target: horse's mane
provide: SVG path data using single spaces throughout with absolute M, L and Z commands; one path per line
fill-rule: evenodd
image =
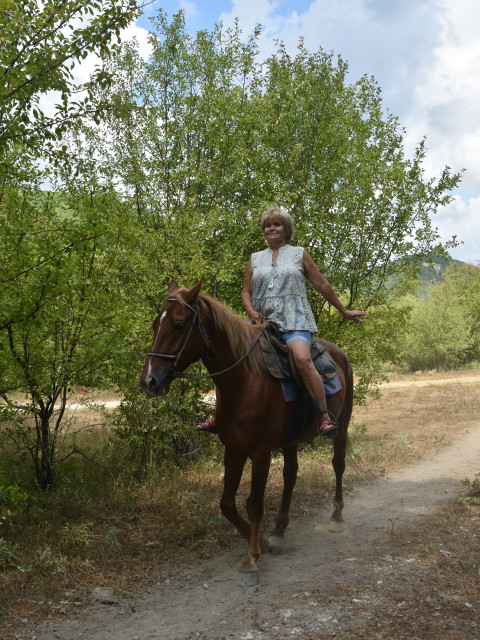
M 219 331 L 224 333 L 235 357 L 238 360 L 244 356 L 250 349 L 253 341 L 258 334 L 258 328 L 246 322 L 246 320 L 234 312 L 221 302 L 201 292 L 197 295 L 197 301 L 199 305 L 201 313 L 211 313 L 216 327 Z M 264 365 L 261 350 L 257 344 L 251 351 L 249 355 L 244 361 L 246 366 L 255 371 L 263 369 Z M 187 291 L 187 289 L 180 289 L 176 293 L 181 294 Z

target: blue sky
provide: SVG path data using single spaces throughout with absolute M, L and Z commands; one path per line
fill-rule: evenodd
M 375 76 L 382 89 L 384 103 L 406 129 L 405 142 L 406 153 L 410 155 L 418 142 L 426 135 L 428 152 L 425 167 L 427 177 L 438 176 L 446 164 L 456 171 L 466 169 L 460 189 L 455 194 L 454 202 L 436 215 L 434 221 L 444 241 L 455 234 L 465 243 L 450 252 L 452 257 L 476 264 L 480 262 L 480 154 L 477 149 L 480 136 L 480 83 L 477 78 L 480 61 L 480 38 L 477 33 L 480 22 L 480 3 L 476 0 L 296 0 L 159 0 L 149 7 L 130 34 L 135 33 L 145 47 L 144 28 L 149 29 L 148 17 L 162 7 L 170 17 L 181 8 L 185 10 L 187 30 L 193 33 L 200 29 L 210 29 L 220 20 L 228 27 L 237 17 L 246 38 L 257 24 L 262 24 L 261 51 L 266 56 L 273 51 L 275 39 L 282 40 L 294 56 L 299 37 L 303 37 L 309 51 L 315 51 L 320 47 L 339 55 L 348 62 L 352 82 L 365 74 Z

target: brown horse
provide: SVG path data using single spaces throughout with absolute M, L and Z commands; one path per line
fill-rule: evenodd
M 289 520 L 289 507 L 298 469 L 297 456 L 297 443 L 314 439 L 317 434 L 315 420 L 303 437 L 285 446 L 285 439 L 293 414 L 293 403 L 286 404 L 280 384 L 265 371 L 260 347 L 256 342 L 263 325 L 250 325 L 219 302 L 201 293 L 202 280 L 191 289 L 181 288 L 172 280 L 167 300 L 153 324 L 154 339 L 144 367 L 140 382 L 147 395 L 152 397 L 165 395 L 168 391 L 171 381 L 192 363 L 201 359 L 217 386 L 216 429 L 225 449 L 224 464 L 225 468 L 224 487 L 220 505 L 222 512 L 248 542 L 247 557 L 239 569 L 241 583 L 252 585 L 258 582 L 257 561 L 266 545 L 259 530 L 264 508 L 264 496 L 269 470 L 272 450 L 282 448 L 284 459 L 284 488 L 280 507 L 270 545 L 280 545 Z M 352 410 L 353 392 L 352 371 L 347 357 L 341 349 L 329 342 L 322 341 L 338 365 L 338 374 L 343 390 L 328 398 L 328 408 L 336 415 L 339 428 L 338 435 L 333 439 L 334 453 L 332 461 L 336 477 L 336 493 L 330 528 L 336 530 L 343 528 L 343 507 L 342 478 L 344 473 L 348 426 Z M 250 494 L 245 505 L 250 523 L 238 513 L 235 499 L 247 458 L 251 459 L 252 465 Z

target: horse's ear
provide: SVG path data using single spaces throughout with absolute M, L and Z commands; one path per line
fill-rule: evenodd
M 184 299 L 187 304 L 192 305 L 194 304 L 201 289 L 203 282 L 204 278 L 202 276 L 202 278 L 190 291 L 186 293 Z
M 174 279 L 172 279 L 168 288 L 168 292 L 169 294 L 173 294 L 175 292 L 179 289 L 179 287 L 177 283 Z

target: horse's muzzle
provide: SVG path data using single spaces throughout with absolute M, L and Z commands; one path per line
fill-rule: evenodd
M 148 397 L 153 397 L 163 396 L 168 393 L 172 379 L 172 377 L 169 371 L 160 374 L 156 373 L 150 372 L 141 376 L 140 381 L 140 385 Z

